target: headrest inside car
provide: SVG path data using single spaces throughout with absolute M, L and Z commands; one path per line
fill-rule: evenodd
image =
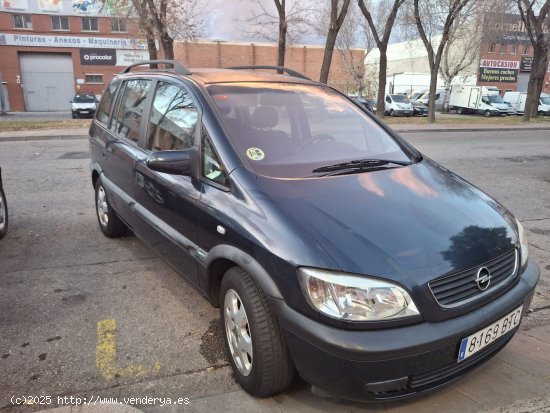
M 255 109 L 252 115 L 251 119 L 251 123 L 253 127 L 258 128 L 272 128 L 278 124 L 278 116 L 277 112 L 274 107 L 270 106 L 260 106 Z

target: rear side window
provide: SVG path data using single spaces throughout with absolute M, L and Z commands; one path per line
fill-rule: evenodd
M 151 108 L 147 133 L 148 139 L 148 148 L 155 150 L 183 150 L 192 147 L 194 144 L 198 115 L 197 110 L 187 91 L 179 86 L 164 82 L 159 82 L 155 94 Z
M 111 109 L 119 82 L 117 81 L 112 81 L 109 85 L 104 94 L 97 110 L 96 120 L 105 126 L 108 126 Z
M 134 142 L 136 146 L 139 139 L 142 118 L 148 91 L 150 87 L 151 81 L 143 79 L 135 79 L 133 80 L 125 81 L 119 94 L 122 93 L 116 113 L 113 117 L 113 121 L 111 125 L 111 129 L 120 136 Z

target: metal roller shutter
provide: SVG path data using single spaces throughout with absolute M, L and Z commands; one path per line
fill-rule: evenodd
M 24 91 L 26 111 L 70 111 L 70 101 L 75 94 L 73 68 L 72 58 L 70 54 L 52 53 L 20 53 L 19 56 L 22 79 L 22 84 Z

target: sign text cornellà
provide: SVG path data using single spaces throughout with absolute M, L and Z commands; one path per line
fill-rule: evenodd
M 116 49 L 80 49 L 80 61 L 81 65 L 97 65 L 114 66 L 116 63 Z

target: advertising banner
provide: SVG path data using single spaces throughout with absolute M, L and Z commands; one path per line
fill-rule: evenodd
M 528 72 L 532 71 L 533 59 L 533 57 L 531 56 L 522 56 L 521 61 L 520 67 L 520 71 L 524 72 Z
M 80 57 L 80 63 L 83 65 L 94 65 L 113 66 L 116 64 L 116 60 L 117 54 L 115 49 L 79 49 Z
M 101 7 L 101 3 L 97 0 L 72 0 L 72 11 L 77 14 L 87 14 L 96 15 L 100 13 Z
M 142 39 L 124 38 L 110 38 L 87 36 L 88 37 L 76 36 L 62 36 L 40 35 L 0 33 L 0 45 L 17 46 L 67 47 L 79 48 L 108 49 L 128 49 L 147 50 L 147 45 L 146 41 Z
M 484 82 L 512 83 L 516 83 L 520 66 L 520 61 L 491 60 L 492 59 L 481 59 L 479 74 L 479 81 Z
M 2 8 L 6 10 L 7 11 L 27 11 L 28 9 L 28 0 L 2 0 Z
M 40 12 L 45 13 L 59 13 L 63 12 L 63 1 L 61 0 L 38 0 L 38 5 Z
M 518 69 L 507 69 L 491 68 L 487 68 L 481 67 L 479 73 L 479 81 L 484 82 L 514 83 L 518 82 L 517 81 L 518 73 Z
M 148 51 L 144 50 L 116 50 L 116 66 L 127 66 L 143 61 L 149 60 L 149 55 Z

